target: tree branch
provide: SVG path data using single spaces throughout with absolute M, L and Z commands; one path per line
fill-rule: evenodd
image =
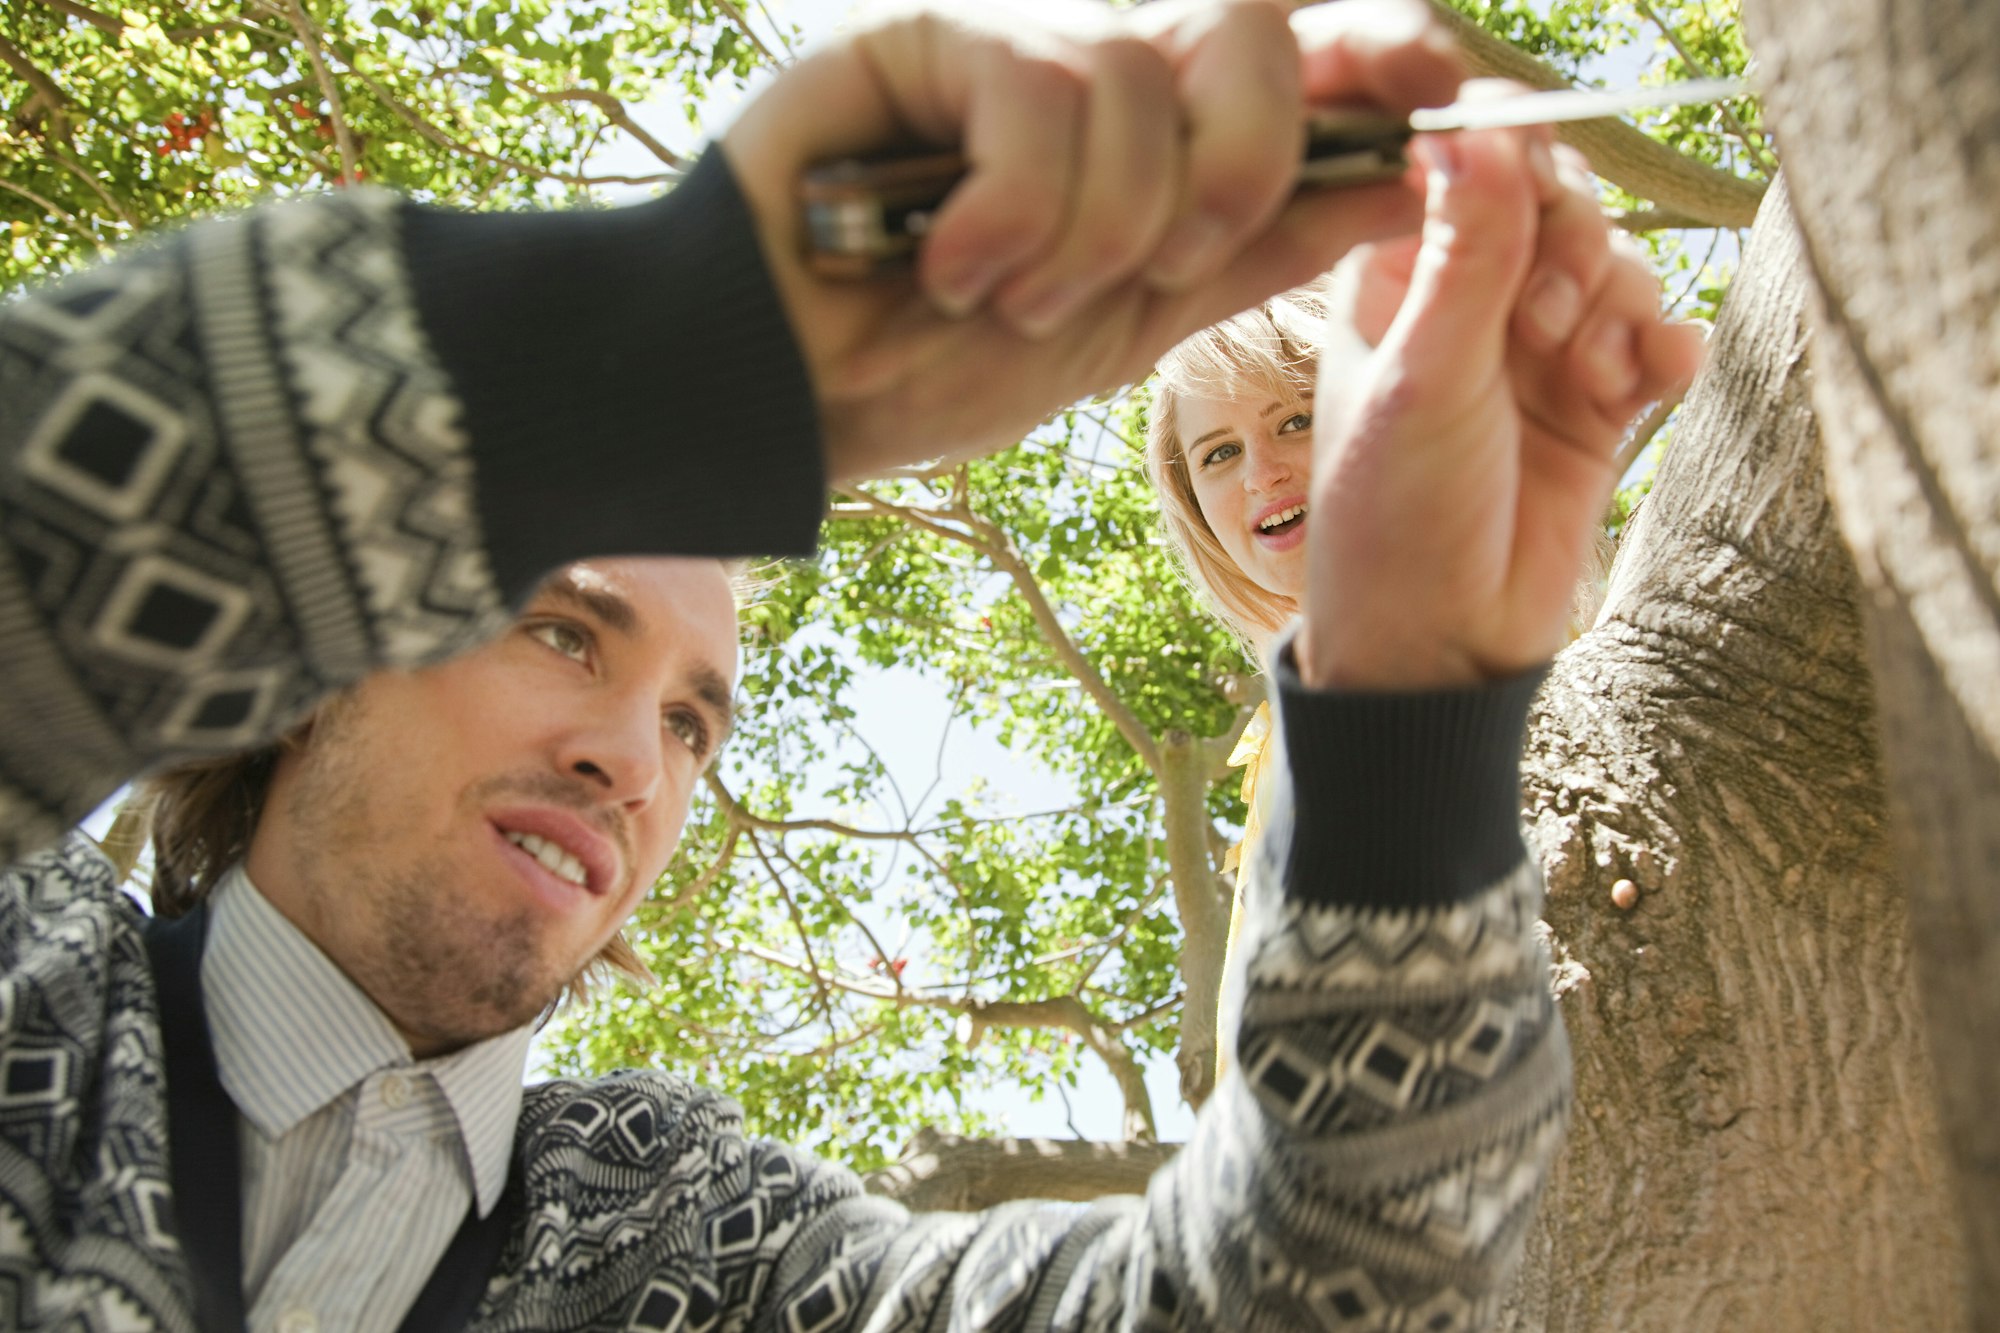
M 918 840 L 914 830 L 874 830 L 861 828 L 826 819 L 773 819 L 758 815 L 748 809 L 731 793 L 718 775 L 711 771 L 704 775 L 706 784 L 732 824 L 745 829 L 776 833 L 812 831 L 825 832 L 861 841 L 890 841 L 914 844 Z
M 1669 210 L 1657 208 L 1629 210 L 1613 216 L 1612 223 L 1625 231 L 1634 234 L 1656 231 L 1719 228 L 1723 225 Z
M 1176 728 L 1165 736 L 1160 770 L 1169 868 L 1184 936 L 1178 959 L 1186 993 L 1177 1056 L 1182 1096 L 1198 1110 L 1213 1088 L 1219 1042 L 1217 1013 L 1230 913 L 1209 853 L 1207 833 L 1212 827 L 1204 802 L 1209 785 L 1200 747 L 1189 732 Z
M 515 160 L 457 139 L 423 115 L 397 98 L 382 85 L 343 54 L 346 70 L 360 81 L 394 114 L 435 145 L 474 159 L 487 162 L 529 177 L 584 188 L 606 185 L 644 186 L 677 180 L 680 173 L 670 172 L 638 177 L 623 175 L 590 176 L 579 173 L 562 172 Z
M 1159 748 L 1149 731 L 1091 664 L 1065 629 L 1040 583 L 1000 530 L 981 519 L 975 521 L 990 531 L 989 559 L 1011 580 L 1048 643 L 1071 675 L 1076 679 L 1144 763 L 1157 777 L 1161 771 Z
M 67 111 L 69 100 L 61 88 L 22 51 L 4 36 L 0 34 L 0 64 L 4 64 L 26 83 L 47 108 L 51 137 L 67 142 L 70 132 Z
M 1686 391 L 1685 386 L 1660 401 L 1636 426 L 1619 449 L 1615 463 L 1614 475 L 1620 481 L 1684 399 Z
M 780 59 L 751 28 L 744 12 L 733 0 L 712 0 L 717 8 L 730 17 L 737 27 L 750 41 L 769 64 L 775 68 L 783 68 L 786 62 Z
M 719 879 L 732 861 L 744 831 L 732 823 L 732 827 L 717 858 L 698 878 L 671 899 L 665 908 L 670 912 L 686 908 L 708 892 Z
M 287 0 L 285 14 L 304 50 L 322 97 L 326 100 L 341 165 L 341 183 L 353 184 L 357 179 L 356 173 L 360 163 L 356 144 L 348 124 L 341 95 L 321 48 L 320 35 L 305 10 L 303 0 Z
M 1716 107 L 1724 123 L 1741 141 L 1767 175 L 1775 175 L 1779 165 L 1770 155 L 1761 137 L 1752 132 L 1739 118 L 1728 100 L 1717 102 Z M 1647 0 L 1633 0 L 1638 12 L 1656 26 L 1695 76 L 1702 78 L 1711 77 L 1710 71 L 1683 42 L 1676 29 L 1661 16 Z
M 89 241 L 101 251 L 105 248 L 104 243 L 74 215 L 40 194 L 0 175 L 0 187 L 28 200 L 47 213 L 66 222 L 74 233 Z
M 1763 182 L 1746 180 L 1686 156 L 1618 120 L 1606 118 L 1557 126 L 1557 137 L 1583 152 L 1598 175 L 1635 195 L 1709 226 L 1748 227 L 1766 188 Z M 1511 46 L 1438 0 L 1431 0 L 1432 8 L 1458 38 L 1467 62 L 1475 73 L 1509 78 L 1536 88 L 1551 89 L 1571 87 L 1565 78 L 1537 59 Z
M 815 981 L 823 1017 L 832 1026 L 832 1001 L 827 989 L 827 978 L 814 956 L 811 940 L 796 903 L 783 877 L 772 864 L 757 834 L 753 832 L 748 835 L 754 851 L 780 894 L 806 957 L 805 973 Z
M 920 1211 L 976 1211 L 1019 1199 L 1048 1199 L 1089 1202 L 1111 1194 L 1143 1194 L 1152 1175 L 1171 1160 L 1178 1146 L 1149 1143 L 1102 1143 L 1040 1139 L 974 1139 L 944 1135 L 927 1127 L 913 1138 L 894 1165 L 865 1177 L 866 1189 Z
M 1002 1027 L 1066 1030 L 1076 1035 L 1107 1065 L 1125 1101 L 1125 1133 L 1128 1138 L 1151 1143 L 1157 1136 L 1150 1095 L 1140 1066 L 1119 1037 L 1123 1025 L 1102 1020 L 1074 994 L 1029 1001 L 988 1001 L 977 998 L 922 994 L 909 989 L 891 989 L 826 973 L 817 966 L 762 946 L 745 944 L 737 946 L 739 952 L 813 979 L 817 987 L 837 989 L 896 1006 L 926 1008 L 964 1015 L 970 1020 L 975 1040 L 981 1028 Z
M 122 20 L 80 3 L 75 0 L 39 0 L 44 6 L 71 17 L 77 18 L 103 31 L 115 40 L 122 38 L 124 27 Z
M 556 104 L 574 101 L 585 102 L 601 111 L 608 121 L 635 139 L 660 161 L 678 170 L 686 169 L 685 159 L 661 143 L 631 117 L 622 101 L 613 95 L 597 90 L 576 88 L 555 92 L 536 92 L 534 96 L 547 103 Z

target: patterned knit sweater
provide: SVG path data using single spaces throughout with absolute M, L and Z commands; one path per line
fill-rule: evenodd
M 94 847 L 60 830 L 149 764 L 260 742 L 326 691 L 379 666 L 427 663 L 490 632 L 545 571 L 588 554 L 786 552 L 810 546 L 823 493 L 812 398 L 733 182 L 713 153 L 667 200 L 611 213 L 461 218 L 358 190 L 208 223 L 0 307 L 0 1311 L 0 1328 L 193 1329 L 192 1286 L 175 1237 L 157 995 L 133 906 Z M 919 1217 L 864 1192 L 852 1172 L 746 1136 L 728 1100 L 658 1072 L 536 1087 L 525 1099 L 512 1170 L 520 1217 L 475 1318 L 477 1329 L 918 1330 L 1473 1328 L 1488 1322 L 1505 1290 L 1538 1189 L 1562 1136 L 1568 1062 L 1532 935 L 1539 888 L 1517 833 L 1515 766 L 1532 678 L 1452 694 L 1344 696 L 1305 691 L 1278 654 L 1280 760 L 1245 903 L 1238 1065 L 1144 1197 Z M 745 486 L 699 488 L 672 464 L 726 432 Z

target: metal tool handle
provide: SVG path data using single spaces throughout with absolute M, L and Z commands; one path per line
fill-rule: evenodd
M 810 169 L 801 180 L 798 196 L 804 222 L 807 261 L 814 271 L 831 279 L 861 279 L 913 258 L 937 211 L 968 169 L 960 153 L 947 149 L 867 159 L 846 159 Z M 1308 120 L 1306 143 L 1297 179 L 1299 188 L 1353 186 L 1397 178 L 1409 167 L 1404 151 L 1413 133 L 1406 118 L 1373 110 L 1328 109 L 1317 112 Z

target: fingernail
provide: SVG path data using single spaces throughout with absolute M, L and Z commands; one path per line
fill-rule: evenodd
M 1527 160 L 1532 174 L 1539 185 L 1546 191 L 1553 192 L 1559 189 L 1559 180 L 1551 145 L 1538 138 L 1529 140 L 1527 148 Z
M 1574 331 L 1582 312 L 1581 290 L 1569 274 L 1559 269 L 1545 272 L 1532 281 L 1524 298 L 1525 314 L 1535 329 L 1552 344 L 1558 344 L 1568 339 Z
M 1073 312 L 1082 293 L 1082 289 L 1074 284 L 1059 284 L 1019 305 L 1012 315 L 1012 320 L 1021 332 L 1031 338 L 1041 338 L 1054 330 Z
M 1622 321 L 1608 320 L 1592 333 L 1585 352 L 1591 372 L 1599 381 L 1598 395 L 1609 397 L 1624 392 L 1637 375 L 1632 328 Z
M 1000 275 L 1000 266 L 989 260 L 973 260 L 946 274 L 932 285 L 931 295 L 933 303 L 950 318 L 962 318 L 975 309 L 990 291 Z
M 1228 232 L 1219 220 L 1203 214 L 1195 214 L 1177 223 L 1157 250 L 1148 270 L 1148 280 L 1156 287 L 1175 289 L 1189 285 L 1204 269 L 1224 242 Z
M 1463 170 L 1455 134 L 1434 134 L 1422 140 L 1424 161 L 1429 172 L 1441 176 L 1448 183 L 1457 179 Z

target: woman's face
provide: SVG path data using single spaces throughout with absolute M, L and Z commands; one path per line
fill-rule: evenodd
M 1312 468 L 1311 398 L 1296 393 L 1276 402 L 1259 391 L 1253 396 L 1228 399 L 1187 398 L 1179 404 L 1179 424 L 1186 464 L 1200 510 L 1226 552 L 1252 581 L 1271 593 L 1298 598 L 1304 593 L 1306 508 Z

